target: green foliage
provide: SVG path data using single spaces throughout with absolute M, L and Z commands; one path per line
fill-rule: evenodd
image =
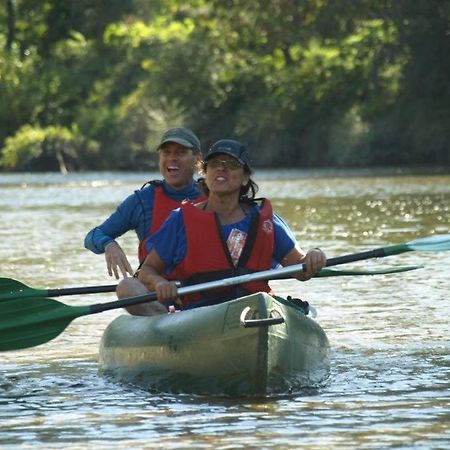
M 36 167 L 50 170 L 87 169 L 142 169 L 153 165 L 153 148 L 164 129 L 181 125 L 191 127 L 199 134 L 206 148 L 215 139 L 230 137 L 241 139 L 254 151 L 255 164 L 262 166 L 360 166 L 390 164 L 450 164 L 448 117 L 450 105 L 448 82 L 450 45 L 449 36 L 450 3 L 439 0 L 417 0 L 411 3 L 394 0 L 304 0 L 157 0 L 153 1 L 81 0 L 77 2 L 10 0 L 0 3 L 0 145 L 3 170 L 30 170 Z
M 42 66 L 42 59 L 37 55 L 35 50 L 30 50 L 22 59 L 18 55 L 18 49 L 16 45 L 8 54 L 0 47 L 0 143 L 9 135 L 13 133 L 24 124 L 37 120 L 38 116 L 42 112 L 45 94 L 42 84 L 39 78 L 39 73 Z M 0 39 L 0 45 L 2 44 L 2 39 Z
M 35 127 L 29 125 L 25 125 L 13 136 L 6 139 L 5 144 L 0 162 L 5 168 L 12 168 L 19 171 L 26 170 L 59 170 L 65 174 L 69 168 L 78 168 L 76 162 L 76 158 L 83 144 L 82 140 L 76 131 L 57 126 L 50 126 L 45 128 Z M 91 145 L 90 149 L 95 151 L 95 147 Z

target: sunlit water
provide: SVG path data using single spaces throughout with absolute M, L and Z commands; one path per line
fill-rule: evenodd
M 97 375 L 97 349 L 103 329 L 120 312 L 116 311 L 75 319 L 59 337 L 40 347 L 0 354 L 0 448 L 81 449 L 165 448 L 264 449 L 384 448 L 439 449 L 450 448 L 450 346 L 449 342 L 450 290 L 450 252 L 434 253 L 410 252 L 376 261 L 365 261 L 351 266 L 365 269 L 422 263 L 425 268 L 399 274 L 315 279 L 304 284 L 293 280 L 273 282 L 278 294 L 299 296 L 313 304 L 318 311 L 317 319 L 328 335 L 332 348 L 330 377 L 323 387 L 281 397 L 255 400 L 154 394 Z M 302 247 L 321 247 L 330 257 L 404 242 L 429 235 L 450 233 L 450 176 L 331 176 L 318 172 L 260 172 L 255 175 L 262 195 L 272 198 L 275 209 L 291 224 Z M 145 175 L 106 174 L 58 175 L 0 174 L 0 276 L 15 278 L 31 287 L 48 288 L 109 284 L 103 258 L 83 249 L 84 234 L 112 211 L 116 204 L 146 181 Z M 60 297 L 67 304 L 87 304 L 115 299 L 112 294 Z M 136 238 L 131 233 L 120 241 L 131 256 L 135 254 Z

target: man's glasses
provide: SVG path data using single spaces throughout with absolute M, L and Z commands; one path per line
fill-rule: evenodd
M 206 165 L 214 169 L 222 166 L 227 169 L 233 170 L 237 170 L 243 166 L 239 161 L 233 158 L 233 159 L 224 160 L 216 159 L 212 159 L 206 162 Z

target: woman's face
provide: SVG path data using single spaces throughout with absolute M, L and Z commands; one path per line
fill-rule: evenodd
M 242 186 L 248 183 L 249 179 L 249 175 L 245 173 L 244 166 L 235 158 L 226 154 L 217 154 L 206 161 L 205 180 L 210 193 L 217 194 L 229 194 L 236 193 L 238 198 Z

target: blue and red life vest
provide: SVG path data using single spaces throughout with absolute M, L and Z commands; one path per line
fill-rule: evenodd
M 167 278 L 171 280 L 179 280 L 185 284 L 195 284 L 270 269 L 272 265 L 274 242 L 274 235 L 273 214 L 271 204 L 267 199 L 263 199 L 258 213 L 254 213 L 250 223 L 245 244 L 236 265 L 234 265 L 226 243 L 222 237 L 221 226 L 216 214 L 200 209 L 190 202 L 185 202 L 181 206 L 186 233 L 187 251 L 185 258 L 177 265 Z M 238 291 L 235 287 L 221 288 L 217 290 L 189 295 L 182 298 L 183 305 L 191 305 L 205 299 L 214 297 L 226 299 L 262 291 L 272 293 L 267 281 L 252 281 L 239 286 Z M 239 291 L 239 295 L 234 294 Z
M 138 248 L 138 254 L 139 262 L 142 263 L 147 255 L 146 244 L 147 240 L 159 229 L 173 209 L 180 207 L 182 201 L 178 200 L 175 200 L 167 195 L 162 187 L 161 182 L 153 181 L 149 183 L 154 185 L 154 194 L 152 216 L 150 227 L 147 237 L 140 242 Z M 197 201 L 202 201 L 206 197 L 200 196 Z

